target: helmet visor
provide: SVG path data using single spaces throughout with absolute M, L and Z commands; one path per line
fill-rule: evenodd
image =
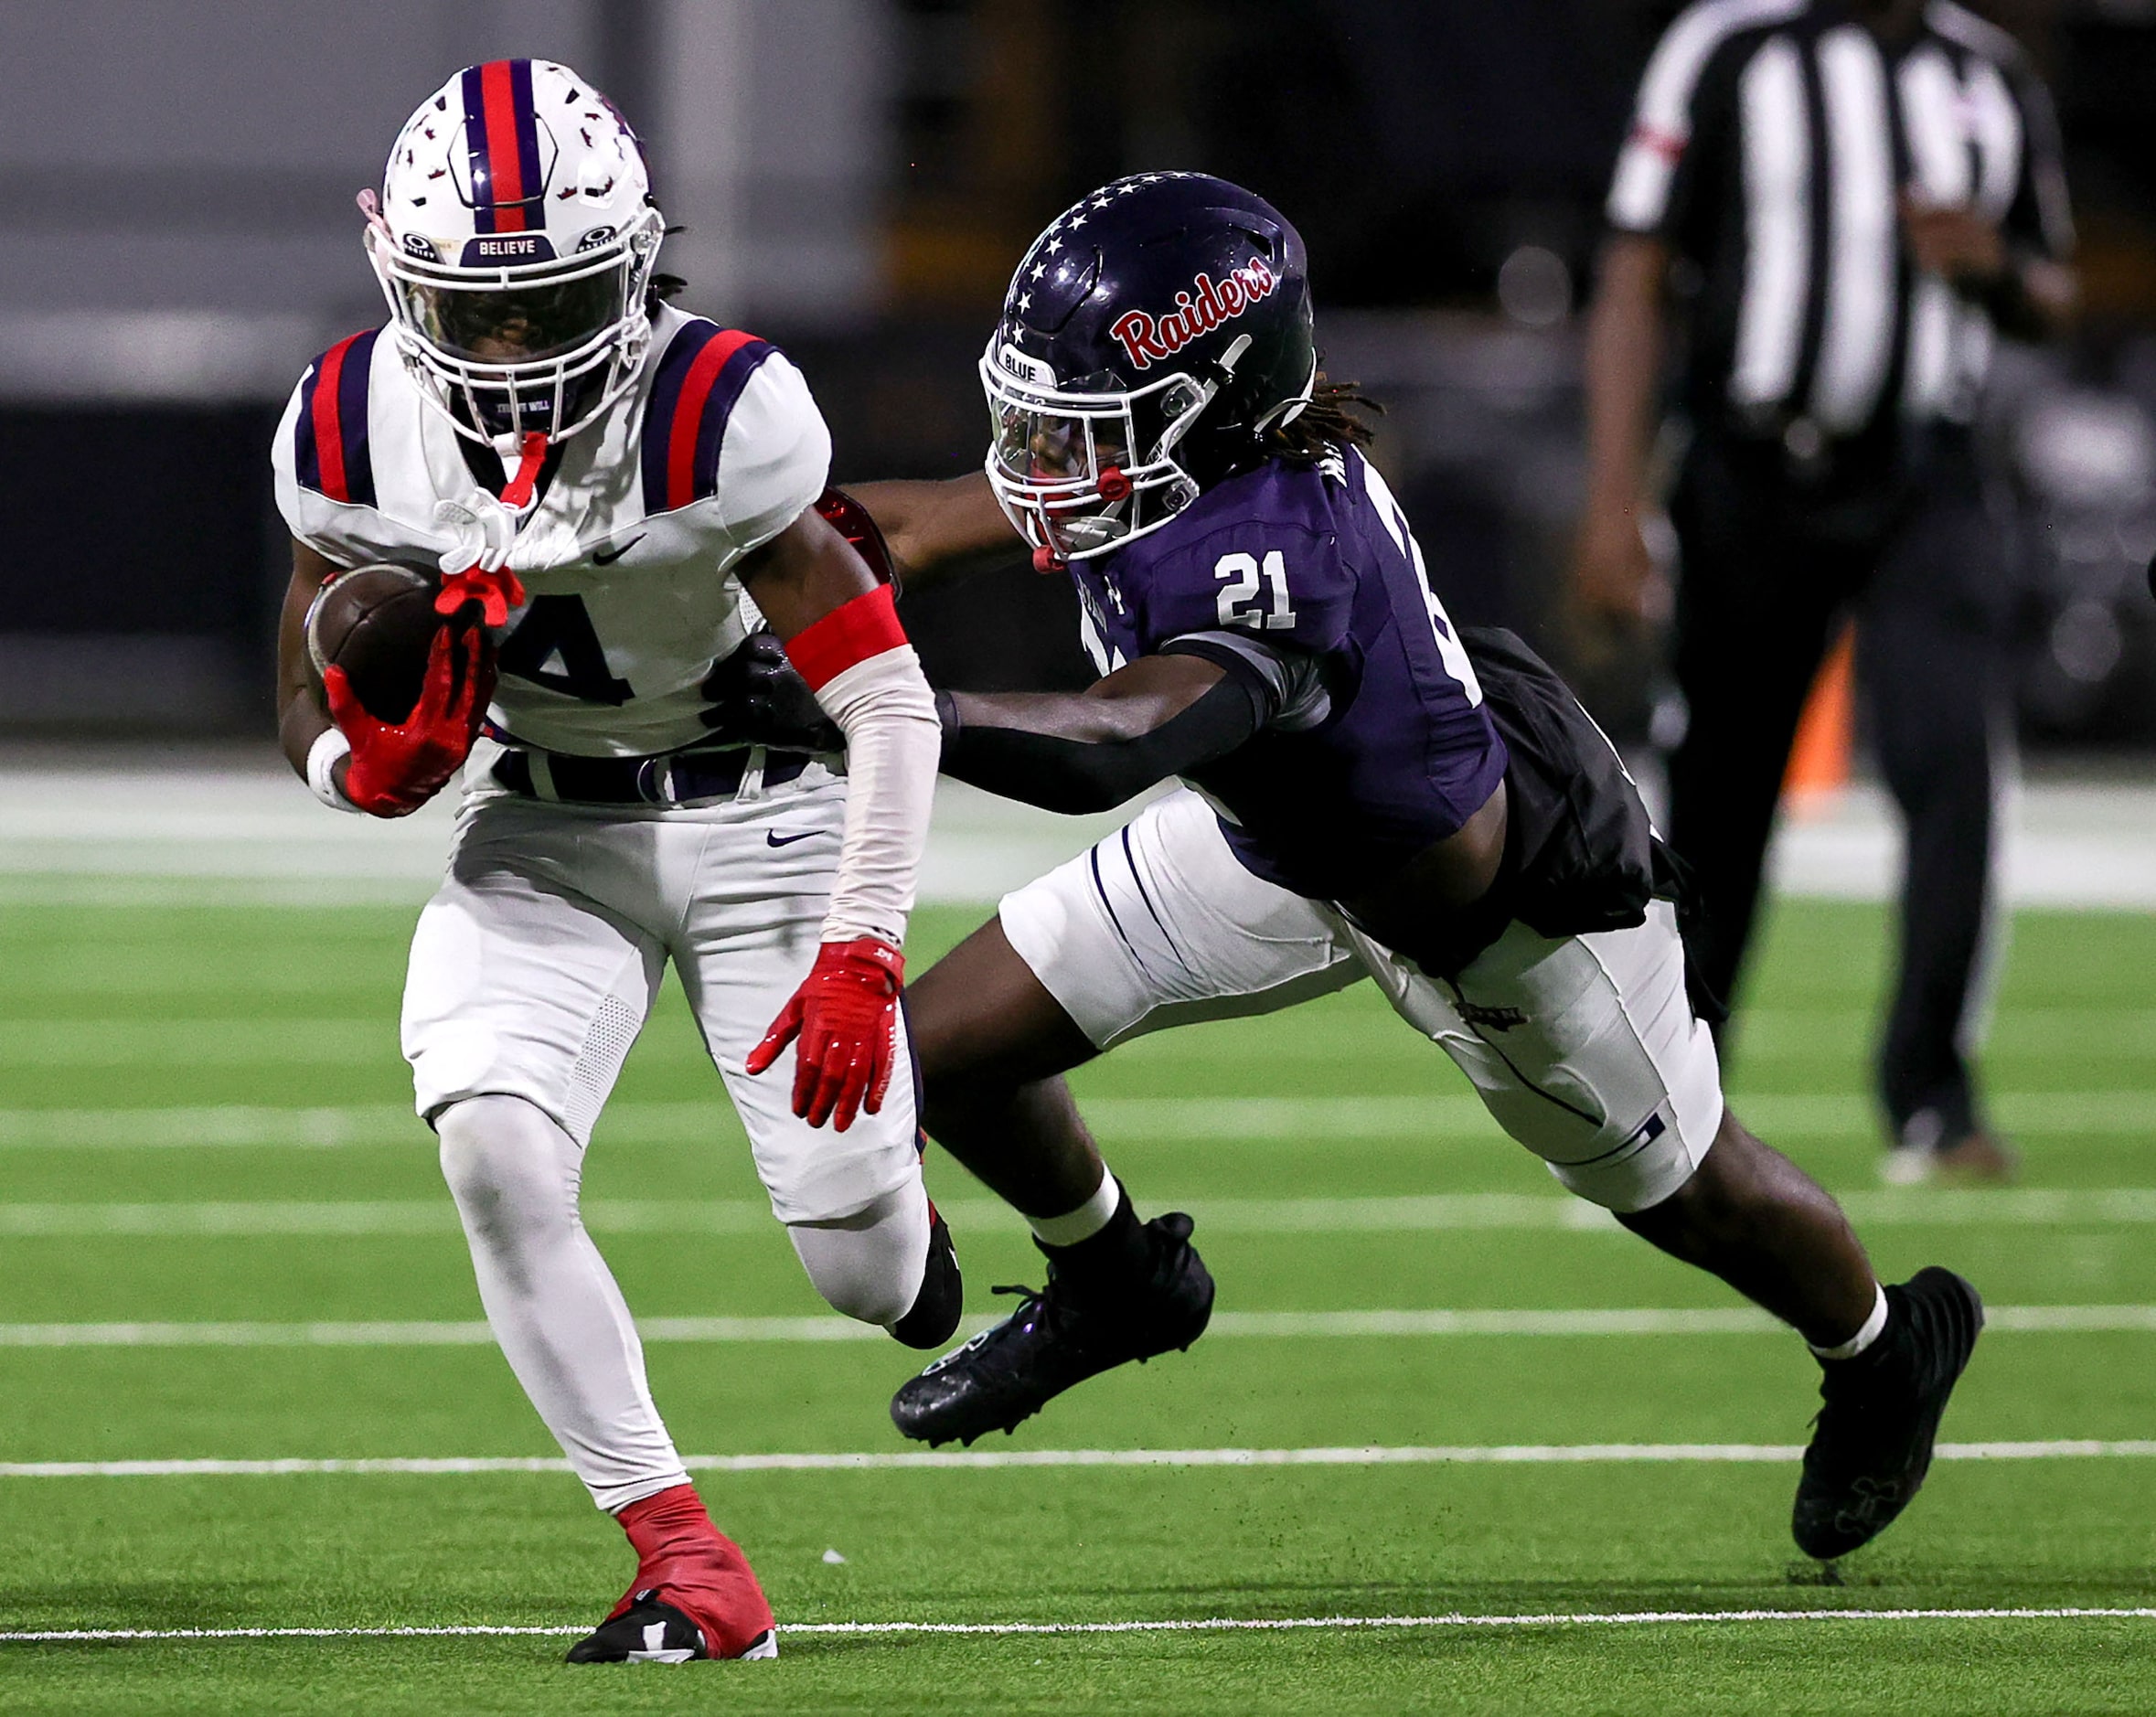
M 994 359 L 993 347 L 979 367 L 990 411 L 991 443 L 986 469 L 999 500 L 1028 540 L 1066 560 L 1099 554 L 1154 528 L 1193 499 L 1197 487 L 1174 458 L 1174 448 L 1211 396 L 1201 383 L 1179 372 L 1137 390 L 1123 390 L 1104 380 L 1100 389 L 1023 386 Z
M 511 367 L 559 358 L 590 345 L 625 317 L 635 261 L 625 254 L 611 267 L 559 282 L 471 284 L 400 274 L 394 283 L 409 325 L 441 353 L 457 361 L 490 367 Z
M 992 430 L 996 461 L 1015 483 L 1093 485 L 1104 470 L 1127 465 L 1131 438 L 1129 413 L 1121 407 L 1101 413 L 1038 409 L 1008 399 L 992 401 Z

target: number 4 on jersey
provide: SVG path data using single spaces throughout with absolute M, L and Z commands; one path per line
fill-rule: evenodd
M 534 596 L 522 618 L 501 644 L 498 659 L 500 670 L 554 691 L 585 701 L 620 707 L 635 696 L 629 682 L 613 674 L 582 599 L 574 593 Z

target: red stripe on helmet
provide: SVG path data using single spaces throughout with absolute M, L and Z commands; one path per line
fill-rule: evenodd
M 907 645 L 908 639 L 895 612 L 893 587 L 886 584 L 855 597 L 830 611 L 785 643 L 786 656 L 812 689 L 818 689 L 851 667 Z
M 496 232 L 525 231 L 528 225 L 524 200 L 529 193 L 524 183 L 518 144 L 511 61 L 500 60 L 486 63 L 480 69 L 485 139 Z
M 311 404 L 312 427 L 316 447 L 321 492 L 334 501 L 348 503 L 351 499 L 346 467 L 343 432 L 339 401 L 341 372 L 349 349 L 362 336 L 353 335 L 328 350 L 320 360 Z
M 670 509 L 687 507 L 695 500 L 695 458 L 702 413 L 717 379 L 728 359 L 756 336 L 736 330 L 722 330 L 706 342 L 688 369 L 676 402 L 667 442 L 667 507 Z

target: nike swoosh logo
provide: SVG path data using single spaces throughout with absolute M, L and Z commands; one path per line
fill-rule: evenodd
M 767 832 L 767 845 L 773 848 L 784 848 L 812 837 L 825 831 L 812 830 L 783 837 L 775 830 Z
M 601 566 L 610 565 L 619 560 L 643 539 L 646 533 L 640 533 L 627 542 L 611 549 L 594 551 L 591 557 L 592 563 Z

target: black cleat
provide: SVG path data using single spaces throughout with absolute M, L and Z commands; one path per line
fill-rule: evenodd
M 629 1607 L 569 1649 L 565 1660 L 571 1663 L 655 1662 L 678 1663 L 709 1659 L 711 1656 L 703 1631 L 683 1611 L 646 1592 L 638 1594 Z M 765 1628 L 737 1656 L 744 1660 L 774 1658 L 778 1655 L 775 1631 Z
M 1826 1363 L 1820 1390 L 1822 1402 L 1795 1498 L 1791 1530 L 1800 1550 L 1822 1562 L 1846 1555 L 1871 1541 L 1900 1515 L 1926 1480 L 1943 1410 L 1971 1354 L 1984 1319 L 1981 1299 L 1972 1285 L 1952 1272 L 1935 1266 L 1919 1271 L 1907 1284 L 1887 1286 L 1889 1322 L 1874 1348 L 1854 1360 Z
M 890 1333 L 903 1345 L 919 1349 L 932 1349 L 948 1340 L 958 1326 L 963 1311 L 963 1282 L 949 1229 L 931 1200 L 931 1223 L 926 1270 L 914 1303 L 903 1317 L 890 1327 Z
M 1060 1266 L 1051 1251 L 1045 1290 L 999 1286 L 995 1292 L 1021 1295 L 1021 1304 L 1010 1317 L 936 1360 L 896 1392 L 891 1404 L 892 1420 L 903 1435 L 937 1445 L 955 1440 L 969 1445 L 992 1430 L 1010 1431 L 1060 1393 L 1092 1376 L 1133 1360 L 1142 1361 L 1170 1349 L 1184 1350 L 1206 1329 L 1214 1297 L 1214 1282 L 1189 1240 L 1194 1224 L 1189 1215 L 1171 1211 L 1142 1226 L 1150 1268 L 1135 1278 L 1079 1283 L 1079 1272 Z

